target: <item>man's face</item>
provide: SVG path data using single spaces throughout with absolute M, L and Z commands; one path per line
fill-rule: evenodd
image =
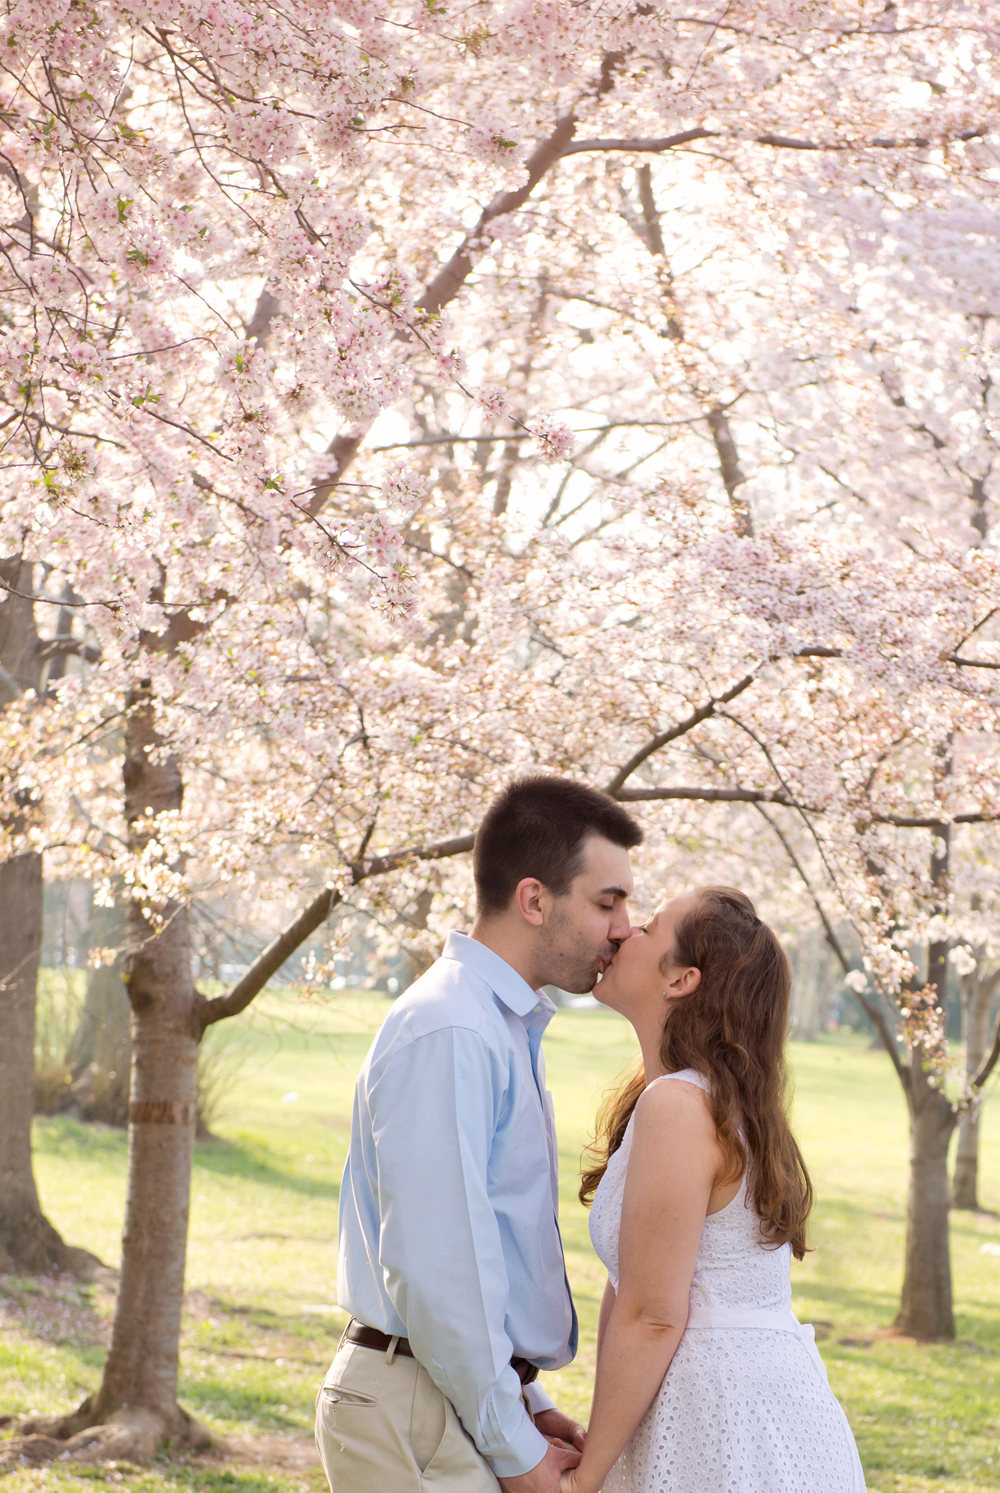
M 631 933 L 626 903 L 633 886 L 627 850 L 595 834 L 584 841 L 581 866 L 566 896 L 556 898 L 545 892 L 545 912 L 540 953 L 545 972 L 545 981 L 571 993 L 580 994 L 591 992 L 621 943 Z

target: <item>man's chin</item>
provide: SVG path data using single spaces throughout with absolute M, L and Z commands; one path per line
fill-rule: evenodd
M 599 991 L 602 971 L 598 970 L 582 975 L 561 987 L 569 994 L 580 996 L 593 994 L 595 998 L 600 999 Z

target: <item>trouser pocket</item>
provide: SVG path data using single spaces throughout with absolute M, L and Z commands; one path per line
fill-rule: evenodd
M 423 1367 L 418 1365 L 415 1377 L 409 1432 L 410 1445 L 418 1470 L 423 1474 L 440 1447 L 445 1433 L 447 1422 L 447 1406 L 445 1398 Z
M 345 1388 L 340 1385 L 324 1385 L 320 1392 L 321 1403 L 327 1405 L 336 1405 L 340 1404 L 360 1406 L 375 1406 L 379 1402 L 374 1396 Z

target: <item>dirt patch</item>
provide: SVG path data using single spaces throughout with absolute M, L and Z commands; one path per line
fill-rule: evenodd
M 33 1277 L 30 1281 L 10 1276 L 0 1277 L 0 1331 L 18 1329 L 28 1332 L 46 1342 L 82 1347 L 109 1346 L 116 1273 L 102 1266 L 98 1278 L 92 1285 L 83 1286 L 71 1275 Z
M 295 1473 L 304 1474 L 318 1469 L 321 1464 L 313 1438 L 305 1433 L 295 1434 L 267 1434 L 250 1437 L 227 1437 L 217 1453 L 206 1454 L 238 1466 L 253 1467 L 268 1466 Z

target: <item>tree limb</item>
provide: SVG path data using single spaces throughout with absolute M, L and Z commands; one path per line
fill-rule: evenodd
M 739 537 L 752 538 L 754 533 L 751 512 L 746 499 L 737 495 L 737 488 L 746 482 L 746 478 L 740 467 L 738 453 L 727 414 L 722 405 L 717 402 L 706 413 L 706 419 L 716 449 L 723 481 L 736 522 L 736 531 Z
M 271 942 L 253 962 L 245 974 L 227 994 L 212 998 L 200 998 L 196 1007 L 195 1018 L 202 1032 L 212 1023 L 240 1013 L 248 1007 L 280 967 L 326 920 L 331 912 L 343 899 L 343 893 L 335 888 L 325 888 L 302 913 Z M 470 850 L 474 843 L 474 833 L 428 846 L 405 850 L 354 863 L 352 867 L 352 884 L 356 886 L 373 876 L 385 874 L 412 861 L 444 859 Z
M 665 745 L 685 734 L 713 714 L 718 706 L 730 702 L 756 681 L 756 674 L 748 674 L 725 693 L 712 699 L 694 712 L 682 722 L 655 736 L 634 754 L 611 779 L 604 790 L 609 796 L 616 797 L 618 791 L 643 762 Z
M 733 802 L 754 804 L 771 803 L 793 808 L 802 807 L 784 792 L 763 790 L 668 785 L 647 787 L 614 789 L 609 786 L 605 791 L 608 795 L 621 802 L 640 802 L 670 800 L 683 800 L 713 802 Z
M 788 793 L 777 790 L 763 790 L 693 786 L 661 785 L 621 790 L 610 785 L 603 790 L 610 796 L 620 801 L 650 801 L 684 800 L 714 802 L 738 802 L 754 804 L 774 804 L 816 814 L 825 812 L 820 808 L 800 803 Z M 925 828 L 940 833 L 952 824 L 995 823 L 1000 815 L 971 812 L 956 814 L 948 822 L 938 818 L 887 814 L 871 814 L 872 822 L 906 828 Z M 698 722 L 692 717 L 673 732 L 678 735 Z
M 834 928 L 806 872 L 787 837 L 774 820 L 758 804 L 758 811 L 768 824 L 781 843 L 791 863 L 799 875 L 823 924 L 826 940 L 837 958 L 845 975 L 850 972 L 850 964 Z M 883 1014 L 867 998 L 862 991 L 852 991 L 856 998 L 877 1029 L 902 1085 L 906 1089 L 909 1082 L 909 1069 L 900 1058 L 896 1041 Z
M 737 136 L 726 136 L 725 132 L 696 127 L 670 136 L 645 138 L 593 138 L 576 141 L 566 147 L 563 154 L 567 156 L 585 152 L 605 152 L 660 153 L 698 140 L 727 138 L 731 143 L 751 143 L 782 149 L 801 151 L 846 152 L 853 151 L 927 148 L 935 143 L 946 144 L 947 140 L 935 142 L 928 137 L 897 138 L 893 137 L 877 137 L 867 142 L 850 141 L 824 142 L 766 133 L 741 142 Z M 973 130 L 961 132 L 953 138 L 963 142 L 984 137 L 988 132 L 984 126 Z
M 969 1083 L 969 1087 L 974 1090 L 982 1087 L 1000 1059 L 1000 1014 L 998 1014 L 997 1021 L 994 1028 L 993 1038 L 990 1049 Z
M 100 647 L 95 644 L 60 636 L 44 642 L 38 651 L 38 656 L 43 662 L 56 657 L 77 656 L 87 662 L 98 662 L 101 657 Z
M 497 218 L 515 211 L 526 201 L 537 184 L 561 158 L 576 129 L 576 117 L 571 113 L 557 120 L 550 135 L 538 144 L 525 163 L 528 178 L 519 189 L 497 194 L 482 212 L 476 224 L 426 287 L 416 304 L 418 310 L 435 317 L 457 296 L 473 268 L 475 259 L 484 247 L 483 234 L 488 225 Z M 354 426 L 335 437 L 327 449 L 336 464 L 336 472 L 316 485 L 308 505 L 309 512 L 315 516 L 322 510 L 349 467 L 373 422 L 368 421 Z
M 968 659 L 957 654 L 946 655 L 946 661 L 962 667 L 979 668 L 985 669 L 1000 670 L 1000 661 L 996 660 Z

